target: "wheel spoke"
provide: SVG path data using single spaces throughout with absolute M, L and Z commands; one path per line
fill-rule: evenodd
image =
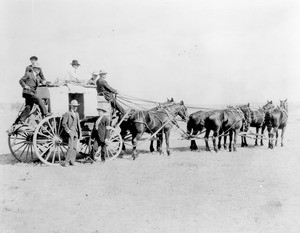
M 50 138 L 51 140 L 51 135 L 45 135 L 44 133 L 38 132 L 38 134 L 47 138 Z
M 46 161 L 48 162 L 48 159 L 53 151 L 53 148 L 56 146 L 52 146 L 48 151 L 47 156 L 45 160 Z
M 28 146 L 28 144 L 26 142 L 25 146 L 20 155 L 21 158 L 25 150 Z
M 27 143 L 28 147 L 26 155 L 26 158 L 25 156 L 27 162 L 29 152 L 30 150 L 30 145 L 28 144 Z
M 43 153 L 39 156 L 43 157 L 46 152 L 49 151 L 49 147 L 45 148 L 45 146 L 43 151 L 40 147 L 39 150 Z M 49 145 L 51 146 L 50 143 Z
M 56 118 L 53 118 L 53 123 L 54 127 L 53 125 L 54 133 L 55 134 L 57 134 L 57 129 Z
M 49 127 L 53 134 L 53 137 L 55 135 L 54 130 L 52 127 L 52 126 L 49 120 L 47 120 Z
M 55 144 L 54 146 L 54 150 L 53 155 L 52 162 L 53 164 L 55 160 L 56 150 L 57 148 Z
M 19 141 L 16 143 L 12 144 L 12 146 L 14 146 L 24 143 L 28 142 L 25 140 L 21 140 L 23 141 Z
M 34 159 L 33 156 L 33 147 L 32 143 L 30 147 L 31 151 L 31 155 L 32 161 Z
M 20 148 L 13 150 L 16 152 L 22 148 L 22 147 L 26 145 L 26 143 L 25 143 L 23 144 L 19 147 Z

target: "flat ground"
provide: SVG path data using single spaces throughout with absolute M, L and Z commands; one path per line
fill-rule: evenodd
M 2 119 L 0 167 L 1 178 L 0 185 L 0 232 L 116 232 L 129 233 L 160 232 L 164 233 L 185 232 L 281 232 L 300 232 L 300 145 L 299 141 L 300 119 L 299 110 L 297 114 L 291 114 L 285 140 L 285 148 L 278 147 L 273 150 L 267 149 L 267 146 L 259 147 L 239 148 L 234 154 L 224 150 L 218 153 L 204 151 L 204 141 L 197 141 L 201 148 L 195 152 L 189 151 L 189 142 L 181 139 L 174 133 L 171 142 L 172 153 L 171 157 L 148 153 L 146 144 L 140 146 L 141 156 L 135 161 L 123 158 L 104 164 L 79 164 L 75 167 L 57 167 L 17 163 L 8 152 L 4 130 L 12 120 L 8 115 L 3 115 Z M 253 141 L 249 139 L 249 144 L 253 146 Z

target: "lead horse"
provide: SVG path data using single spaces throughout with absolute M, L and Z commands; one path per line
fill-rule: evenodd
M 172 128 L 175 123 L 175 117 L 178 115 L 184 120 L 186 121 L 188 116 L 187 109 L 182 100 L 179 104 L 171 100 L 169 103 L 164 106 L 164 108 L 150 111 L 140 110 L 136 111 L 128 118 L 129 128 L 132 138 L 133 151 L 132 155 L 134 160 L 137 156 L 137 152 L 136 150 L 137 144 L 140 139 L 145 132 L 152 134 L 152 135 L 159 131 L 163 131 L 165 135 L 166 145 L 167 154 L 170 155 L 169 142 L 170 133 Z M 160 147 L 160 153 L 162 153 L 162 149 Z
M 276 140 L 275 141 L 275 146 L 277 146 L 278 136 L 278 130 L 280 129 L 282 130 L 281 137 L 281 146 L 283 146 L 283 144 L 284 134 L 286 129 L 288 117 L 288 108 L 287 99 L 284 100 L 280 100 L 280 105 L 279 107 L 275 107 L 272 102 L 273 101 L 268 101 L 266 102 L 268 103 L 263 106 L 263 110 L 265 111 L 265 125 L 267 128 L 269 136 L 269 142 L 268 147 L 272 150 L 274 146 L 273 144 L 273 140 Z M 274 139 L 274 133 L 277 137 Z

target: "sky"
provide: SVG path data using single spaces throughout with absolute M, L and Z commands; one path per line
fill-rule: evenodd
M 52 81 L 59 77 L 63 77 L 72 60 L 77 59 L 81 65 L 79 71 L 80 79 L 90 79 L 92 71 L 102 69 L 108 72 L 107 81 L 121 93 L 146 99 L 162 102 L 171 97 L 178 101 L 183 100 L 187 104 L 199 106 L 213 104 L 264 102 L 268 100 L 278 101 L 286 98 L 290 101 L 300 101 L 300 3 L 296 0 L 181 0 L 93 0 L 44 0 L 0 0 L 0 77 L 1 81 L 0 102 L 22 102 L 21 89 L 18 81 L 24 75 L 25 67 L 30 64 L 29 57 L 34 55 L 38 57 L 46 79 Z

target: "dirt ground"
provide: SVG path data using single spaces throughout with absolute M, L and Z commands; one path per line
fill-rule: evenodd
M 291 114 L 286 134 L 284 148 L 278 147 L 272 150 L 267 149 L 266 142 L 264 147 L 253 147 L 253 141 L 249 140 L 250 148 L 238 148 L 237 152 L 220 151 L 219 153 L 204 151 L 204 141 L 197 141 L 201 148 L 195 152 L 189 151 L 189 142 L 178 138 L 175 132 L 171 140 L 172 156 L 168 156 L 148 153 L 148 144 L 140 145 L 140 157 L 135 162 L 125 158 L 102 164 L 79 164 L 75 167 L 60 167 L 17 163 L 8 152 L 4 130 L 8 124 L 1 125 L 1 141 L 0 170 L 1 175 L 0 188 L 1 215 L 0 220 L 0 232 L 85 232 L 112 233 L 117 232 L 128 233 L 221 232 L 296 232 L 300 232 L 300 145 L 299 141 L 300 123 L 299 110 L 296 114 Z

